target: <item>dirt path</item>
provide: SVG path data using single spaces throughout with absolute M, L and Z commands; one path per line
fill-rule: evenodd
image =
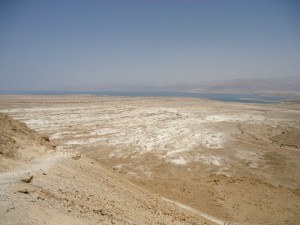
M 34 163 L 28 166 L 12 171 L 0 173 L 0 185 L 11 184 L 9 183 L 17 182 L 21 176 L 25 175 L 25 174 L 34 172 L 40 170 L 46 170 L 55 165 L 58 161 L 62 160 L 66 156 L 61 152 L 55 152 L 55 153 L 48 156 L 37 159 Z
M 202 212 L 186 205 L 172 200 L 164 197 L 162 197 L 163 200 L 169 203 L 175 204 L 176 206 L 189 211 L 195 214 L 212 222 L 219 225 L 224 225 L 228 224 L 233 225 L 237 225 L 237 224 L 229 222 L 226 222 L 209 215 Z
M 26 174 L 35 174 L 33 173 L 41 170 L 45 171 L 49 171 L 49 169 L 54 167 L 58 163 L 63 161 L 70 157 L 70 155 L 67 157 L 64 151 L 57 151 L 50 155 L 36 159 L 32 164 L 12 171 L 0 173 L 0 186 L 3 193 L 10 191 L 11 184 L 15 184 L 19 182 L 22 177 L 26 176 Z M 227 223 L 199 211 L 181 203 L 162 197 L 165 202 L 170 203 L 176 208 L 180 208 L 186 210 L 190 212 L 196 216 L 200 216 L 206 220 L 219 225 L 231 224 L 232 223 Z

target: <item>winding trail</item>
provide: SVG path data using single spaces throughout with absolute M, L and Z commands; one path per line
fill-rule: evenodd
M 61 152 L 57 151 L 55 153 L 45 157 L 39 158 L 32 164 L 28 166 L 20 168 L 16 170 L 5 172 L 0 173 L 0 185 L 3 185 L 16 182 L 19 181 L 19 177 L 22 176 L 27 173 L 34 172 L 40 170 L 45 170 L 51 167 L 59 161 L 60 159 L 65 158 L 64 154 Z
M 12 171 L 0 173 L 0 184 L 2 187 L 8 184 L 14 183 L 19 181 L 20 177 L 27 173 L 29 173 L 34 172 L 40 170 L 46 170 L 50 168 L 56 164 L 57 162 L 66 157 L 63 153 L 63 152 L 58 151 L 54 153 L 56 154 L 52 154 L 48 156 L 37 159 L 34 163 L 28 166 Z M 161 197 L 162 200 L 169 203 L 175 204 L 176 206 L 189 211 L 218 225 L 227 225 L 231 224 L 233 225 L 234 223 L 223 221 L 207 214 L 186 205 L 172 200 L 164 197 Z
M 164 197 L 161 197 L 163 200 L 169 203 L 175 204 L 177 206 L 181 208 L 189 211 L 195 214 L 212 222 L 219 225 L 236 225 L 238 224 L 234 223 L 223 221 L 214 217 L 204 213 L 200 211 L 186 205 L 172 200 Z

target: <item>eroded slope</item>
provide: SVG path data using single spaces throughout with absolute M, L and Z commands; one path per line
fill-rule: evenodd
M 1 114 L 1 164 L 5 164 L 5 171 L 0 172 L 0 224 L 6 225 L 11 224 L 206 224 L 211 224 L 190 213 L 165 202 L 158 196 L 136 186 L 111 170 L 102 166 L 97 162 L 74 151 L 66 155 L 65 152 L 54 151 L 49 143 L 37 133 L 28 128 L 25 124 L 15 121 L 5 115 Z M 28 154 L 32 157 L 27 160 Z M 14 162 L 14 166 L 8 166 Z

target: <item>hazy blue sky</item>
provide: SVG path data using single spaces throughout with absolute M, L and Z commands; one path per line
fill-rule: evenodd
M 90 88 L 114 85 L 160 85 L 180 83 L 193 83 L 205 80 L 236 78 L 300 76 L 300 1 L 254 0 L 160 0 L 115 1 L 111 0 L 102 1 L 84 0 L 80 1 L 72 0 L 27 1 L 1 0 L 0 8 L 0 90 L 45 90 L 69 88 Z

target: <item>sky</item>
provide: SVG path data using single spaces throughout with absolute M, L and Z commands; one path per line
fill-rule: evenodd
M 178 84 L 191 84 L 209 80 L 248 78 L 300 77 L 300 1 L 294 0 L 150 0 L 69 0 L 35 0 L 0 0 L 0 91 L 47 90 L 70 90 L 89 89 L 100 90 L 104 88 L 127 86 L 160 86 Z

